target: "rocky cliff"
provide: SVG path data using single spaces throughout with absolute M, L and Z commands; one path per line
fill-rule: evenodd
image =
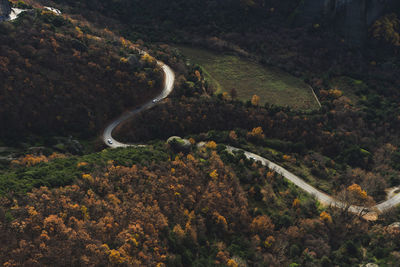
M 9 15 L 11 11 L 11 9 L 10 4 L 8 0 L 0 0 L 0 21 L 2 21 L 6 19 Z
M 298 8 L 298 14 L 299 14 L 297 23 L 300 25 L 315 23 L 319 23 L 328 22 L 338 33 L 342 34 L 349 43 L 357 46 L 362 44 L 367 35 L 368 29 L 369 26 L 386 11 L 390 10 L 390 7 L 395 4 L 395 0 L 303 0 Z

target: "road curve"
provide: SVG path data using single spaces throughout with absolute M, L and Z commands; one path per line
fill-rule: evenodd
M 346 204 L 336 200 L 332 197 L 321 191 L 312 186 L 296 175 L 279 165 L 265 158 L 253 153 L 237 148 L 231 146 L 227 146 L 227 150 L 230 152 L 238 151 L 242 150 L 246 158 L 261 162 L 262 165 L 267 167 L 272 170 L 281 175 L 294 184 L 306 192 L 313 196 L 320 202 L 325 205 L 330 206 L 334 206 L 340 208 L 345 208 Z M 348 211 L 358 214 L 367 213 L 367 211 L 380 213 L 386 209 L 392 207 L 395 202 L 392 204 L 384 204 L 393 199 L 389 199 L 389 200 L 382 203 L 373 207 L 350 206 Z M 400 203 L 400 194 L 399 196 L 397 204 Z
M 112 148 L 124 147 L 133 146 L 133 145 L 121 143 L 116 140 L 112 137 L 112 133 L 115 128 L 119 125 L 133 116 L 143 111 L 151 108 L 157 104 L 157 103 L 165 98 L 172 92 L 175 78 L 174 72 L 171 69 L 171 68 L 160 61 L 157 61 L 157 63 L 162 69 L 164 73 L 164 86 L 162 91 L 157 97 L 152 100 L 133 110 L 127 112 L 107 126 L 103 133 L 103 140 L 106 145 Z M 140 145 L 134 145 L 137 146 L 142 146 Z
M 167 97 L 172 92 L 175 78 L 174 72 L 172 71 L 170 67 L 157 60 L 157 64 L 162 67 L 165 77 L 163 90 L 160 95 L 155 98 L 156 102 L 150 101 L 138 108 L 130 111 L 121 116 L 106 127 L 103 134 L 103 140 L 106 145 L 112 148 L 136 146 L 137 147 L 146 146 L 144 145 L 136 145 L 120 143 L 112 137 L 113 130 L 119 125 L 133 116 L 158 104 L 158 102 Z M 306 192 L 312 195 L 320 202 L 325 205 L 338 207 L 343 209 L 346 205 L 312 186 L 296 175 L 279 165 L 265 158 L 253 153 L 237 148 L 231 146 L 227 146 L 227 150 L 230 152 L 242 150 L 247 158 L 262 162 L 261 164 L 281 175 L 294 184 Z M 377 205 L 370 207 L 350 206 L 349 211 L 360 215 L 362 212 L 369 211 L 369 214 L 374 215 L 382 212 L 400 204 L 400 194 L 398 194 L 393 197 Z

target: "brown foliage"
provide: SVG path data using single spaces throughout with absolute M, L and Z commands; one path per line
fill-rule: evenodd
M 127 264 L 137 266 L 154 266 L 160 263 L 165 263 L 169 252 L 164 231 L 169 228 L 181 239 L 188 237 L 197 243 L 197 235 L 201 233 L 214 232 L 220 234 L 221 229 L 227 234 L 233 231 L 243 231 L 250 221 L 247 209 L 247 200 L 234 175 L 224 165 L 215 152 L 211 152 L 211 166 L 198 163 L 192 156 L 152 166 L 149 168 L 133 166 L 129 168 L 110 165 L 104 173 L 97 176 L 93 174 L 82 174 L 83 178 L 73 185 L 51 190 L 44 187 L 35 190 L 13 206 L 12 213 L 16 219 L 11 222 L 0 221 L 0 230 L 7 241 L 0 244 L 0 257 L 3 262 L 19 265 L 47 265 L 57 262 L 59 266 L 95 265 L 108 264 Z M 217 179 L 212 179 L 208 174 L 213 170 L 219 171 Z M 173 168 L 174 172 L 162 172 Z
M 252 232 L 264 238 L 265 238 L 272 233 L 274 229 L 274 225 L 269 217 L 265 215 L 261 215 L 263 216 L 258 216 L 255 218 L 253 220 L 250 226 Z

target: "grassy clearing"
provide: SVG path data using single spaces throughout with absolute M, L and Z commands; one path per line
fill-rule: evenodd
M 259 95 L 261 104 L 269 103 L 281 106 L 289 106 L 298 109 L 310 109 L 319 108 L 308 85 L 301 80 L 282 71 L 274 68 L 266 67 L 251 61 L 233 55 L 219 54 L 207 50 L 181 46 L 179 48 L 184 55 L 193 63 L 199 64 L 203 68 L 206 78 L 212 86 L 216 89 L 217 93 L 228 92 L 233 88 L 237 89 L 238 98 L 244 101 L 250 100 L 254 94 Z

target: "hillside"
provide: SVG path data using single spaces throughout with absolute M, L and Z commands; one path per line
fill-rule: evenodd
M 338 1 L 246 0 L 117 0 L 29 0 L 25 2 L 12 0 L 12 6 L 27 9 L 16 20 L 0 23 L 0 219 L 0 266 L 189 266 L 353 267 L 398 266 L 400 261 L 400 47 L 400 4 L 382 12 L 380 6 L 393 0 L 345 1 L 352 8 L 364 3 L 354 20 L 368 15 L 368 34 L 357 47 L 350 40 L 361 36 L 343 36 L 336 25 L 349 23 L 348 19 L 338 20 L 341 10 Z M 366 14 L 375 3 L 379 14 Z M 60 9 L 63 14 L 53 13 L 45 5 Z M 312 20 L 300 22 L 303 14 L 309 14 Z M 348 29 L 351 33 L 362 25 L 358 24 Z
M 295 263 L 305 266 L 350 266 L 357 262 L 385 257 L 385 262 L 392 264 L 398 259 L 396 255 L 389 253 L 399 247 L 397 230 L 385 226 L 397 217 L 390 217 L 371 228 L 367 222 L 330 209 L 325 210 L 274 173 L 238 154 L 234 156 L 225 153 L 213 142 L 209 142 L 205 148 L 197 149 L 186 155 L 173 153 L 169 148 L 160 143 L 151 148 L 136 149 L 132 148 L 103 152 L 74 159 L 71 166 L 79 172 L 72 185 L 53 189 L 45 187 L 35 189 L 26 196 L 3 198 L 0 207 L 0 231 L 2 240 L 9 241 L 0 243 L 0 261 L 4 266 L 37 265 L 50 265 L 55 262 L 60 266 L 83 265 L 91 264 L 155 266 L 237 266 L 246 263 L 250 265 L 287 266 Z M 25 168 L 20 174 L 30 172 L 30 168 L 42 169 L 43 174 L 52 165 L 73 160 L 66 158 Z M 383 246 L 384 250 L 372 245 L 378 242 Z M 69 170 L 65 167 L 59 167 L 59 171 Z M 107 161 L 111 157 L 116 160 Z M 367 254 L 361 253 L 365 249 Z
M 0 124 L 8 126 L 0 128 L 0 136 L 13 140 L 32 134 L 50 135 L 59 134 L 65 135 L 72 134 L 83 136 L 93 136 L 112 118 L 122 113 L 125 109 L 139 104 L 157 94 L 161 87 L 162 75 L 153 58 L 140 56 L 137 50 L 138 46 L 104 29 L 98 30 L 86 23 L 63 16 L 58 16 L 49 11 L 35 10 L 24 14 L 16 22 L 5 22 L 0 25 L 0 77 L 3 82 L 0 87 Z

